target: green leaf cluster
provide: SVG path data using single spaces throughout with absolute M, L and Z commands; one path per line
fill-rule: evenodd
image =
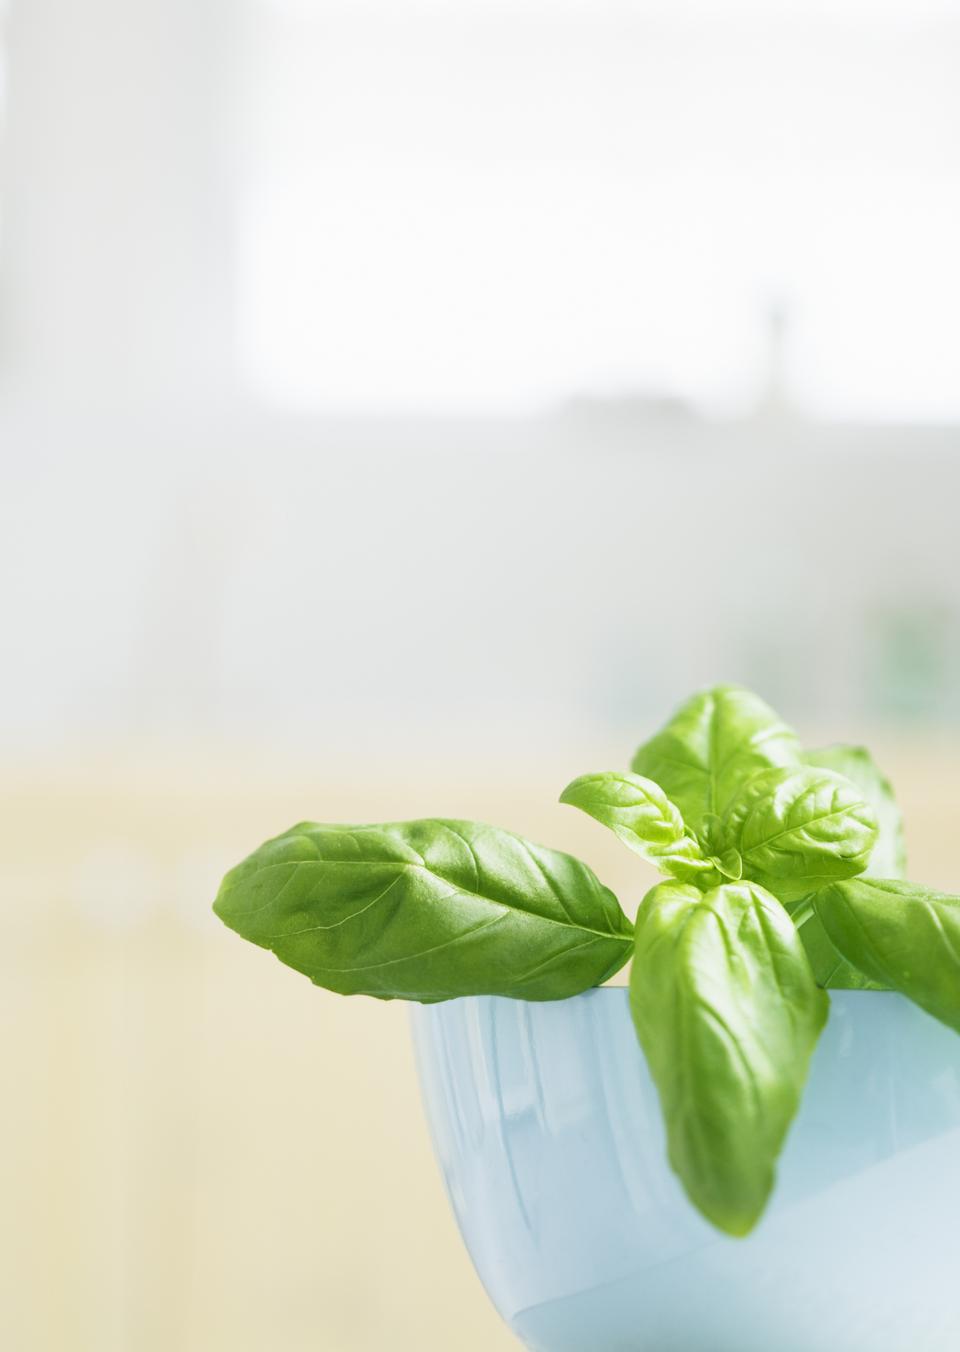
M 643 898 L 632 926 L 612 893 L 579 860 L 497 828 L 467 821 L 433 819 L 368 826 L 302 823 L 262 846 L 225 877 L 214 906 L 224 923 L 330 991 L 430 1002 L 483 993 L 535 1000 L 565 999 L 604 982 L 631 959 L 630 1004 L 636 1032 L 661 1099 L 671 1164 L 693 1204 L 719 1229 L 738 1237 L 755 1227 L 774 1188 L 777 1159 L 799 1105 L 812 1054 L 827 1017 L 830 988 L 897 990 L 960 1032 L 960 899 L 906 882 L 902 822 L 890 785 L 865 749 L 841 745 L 805 752 L 794 732 L 755 694 L 728 684 L 696 694 L 635 754 L 630 770 L 585 774 L 568 785 L 560 799 L 589 814 L 666 877 Z

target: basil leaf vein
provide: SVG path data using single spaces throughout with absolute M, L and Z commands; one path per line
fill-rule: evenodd
M 749 780 L 729 806 L 722 823 L 723 842 L 740 853 L 745 875 L 761 882 L 785 902 L 799 899 L 830 880 L 854 876 L 865 869 L 877 837 L 876 815 L 860 790 L 841 776 L 813 766 L 766 771 Z
M 865 747 L 842 744 L 835 744 L 806 753 L 804 759 L 808 764 L 840 773 L 858 788 L 874 810 L 878 824 L 877 838 L 864 873 L 868 876 L 884 878 L 903 878 L 906 868 L 906 853 L 902 817 L 890 783 Z
M 538 847 L 511 833 L 472 822 L 428 818 L 412 822 L 359 827 L 304 823 L 266 844 L 226 876 L 214 908 L 227 925 L 325 987 L 346 994 L 362 993 L 389 999 L 437 1000 L 469 994 L 499 994 L 531 999 L 560 999 L 602 983 L 628 960 L 633 929 L 616 900 L 586 865 L 566 854 Z
M 687 826 L 703 841 L 706 818 L 721 814 L 741 785 L 760 770 L 800 764 L 800 746 L 795 734 L 760 697 L 735 685 L 721 685 L 697 694 L 685 703 L 661 731 L 637 750 L 632 762 L 633 771 L 655 781 L 678 807 Z
M 630 1004 L 637 1032 L 660 1096 L 667 1131 L 669 1160 L 691 1200 L 713 1224 L 732 1235 L 745 1236 L 758 1222 L 774 1185 L 776 1160 L 797 1109 L 813 1050 L 827 1015 L 828 997 L 817 987 L 794 925 L 776 899 L 755 883 L 724 884 L 704 894 L 688 883 L 668 882 L 655 886 L 642 903 L 637 917 Z
M 698 841 L 688 832 L 680 812 L 656 782 L 630 772 L 604 772 L 584 775 L 573 781 L 562 793 L 560 801 L 577 807 L 607 827 L 632 850 L 657 868 L 682 880 L 695 881 L 701 888 L 719 880 L 719 875 L 711 860 L 705 858 Z

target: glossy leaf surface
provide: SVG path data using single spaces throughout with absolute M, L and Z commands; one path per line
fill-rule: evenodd
M 226 876 L 214 906 L 221 919 L 244 937 L 264 947 L 317 984 L 342 993 L 430 1001 L 472 994 L 498 994 L 530 999 L 561 999 L 602 983 L 630 958 L 632 928 L 615 898 L 585 864 L 564 853 L 538 847 L 506 831 L 467 821 L 429 819 L 376 826 L 336 826 L 305 823 L 268 842 Z
M 852 990 L 885 990 L 891 988 L 886 984 L 875 981 L 844 958 L 833 945 L 814 906 L 814 895 L 788 907 L 798 926 L 798 930 L 817 984 L 827 990 L 847 989 Z
M 780 901 L 789 901 L 811 893 L 830 880 L 855 876 L 866 867 L 878 833 L 875 813 L 858 787 L 835 773 L 810 766 L 765 772 L 751 779 L 733 800 L 724 818 L 722 832 L 726 846 L 737 850 L 742 860 L 744 876 L 754 878 L 775 892 Z
M 884 880 L 863 877 L 830 886 L 819 893 L 813 903 L 829 939 L 840 954 L 875 982 L 901 992 L 941 1021 L 960 1031 L 960 898 L 896 879 Z
M 669 1158 L 691 1200 L 711 1222 L 731 1235 L 746 1235 L 761 1216 L 775 1181 L 775 1164 L 800 1100 L 812 1051 L 827 1017 L 828 997 L 816 986 L 794 924 L 775 898 L 755 884 L 725 884 L 704 894 L 691 885 L 671 881 L 655 887 L 642 902 L 637 918 L 630 1004 L 638 1035 L 659 1092 L 667 1130 Z
M 864 875 L 885 878 L 903 878 L 906 868 L 906 854 L 902 818 L 890 783 L 865 747 L 842 744 L 835 744 L 807 753 L 805 759 L 808 764 L 833 771 L 842 775 L 858 787 L 874 810 L 878 824 L 878 835 Z
M 697 841 L 687 830 L 679 811 L 656 782 L 629 772 L 605 772 L 581 776 L 568 785 L 561 796 L 561 802 L 578 807 L 614 832 L 627 846 L 657 868 L 682 880 L 692 881 L 703 887 L 719 881 L 719 875 L 709 860 L 705 858 Z
M 794 733 L 760 697 L 740 687 L 725 685 L 701 692 L 685 703 L 663 729 L 638 749 L 631 764 L 634 772 L 657 782 L 679 809 L 688 828 L 702 840 L 708 819 L 722 814 L 735 794 L 751 776 L 766 769 L 800 764 L 800 746 Z

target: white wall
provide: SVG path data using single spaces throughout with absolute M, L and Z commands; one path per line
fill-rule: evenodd
M 960 572 L 953 524 L 959 428 L 815 426 L 780 405 L 720 423 L 655 401 L 578 402 L 525 418 L 293 414 L 255 402 L 238 363 L 238 233 L 249 164 L 250 27 L 241 8 L 219 3 L 27 0 L 12 6 L 8 26 L 9 99 L 3 179 L 0 562 L 5 620 L 0 636 L 6 698 L 0 705 L 0 745 L 26 753 L 154 738 L 245 739 L 346 756 L 388 747 L 450 756 L 454 746 L 494 755 L 511 746 L 534 756 L 557 738 L 625 737 L 694 684 L 728 675 L 757 683 L 794 716 L 871 721 L 914 713 L 945 720 L 960 715 Z

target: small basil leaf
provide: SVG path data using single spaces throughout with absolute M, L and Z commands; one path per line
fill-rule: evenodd
M 896 879 L 883 880 L 862 878 L 830 885 L 815 896 L 814 907 L 828 937 L 839 953 L 876 983 L 901 992 L 939 1020 L 960 1031 L 960 898 Z
M 656 867 L 680 879 L 695 882 L 702 886 L 718 881 L 715 869 L 702 853 L 699 844 L 687 831 L 679 811 L 657 784 L 638 775 L 627 772 L 606 772 L 581 776 L 566 787 L 560 798 L 561 802 L 578 807 L 614 832 L 627 846 Z
M 902 818 L 890 783 L 879 768 L 868 750 L 864 747 L 836 744 L 807 753 L 805 759 L 808 764 L 831 770 L 844 776 L 859 788 L 874 810 L 878 821 L 878 836 L 864 875 L 885 878 L 903 878 L 906 868 L 906 854 Z
M 775 1182 L 775 1163 L 799 1103 L 811 1055 L 827 1016 L 828 998 L 815 984 L 795 927 L 777 900 L 755 884 L 725 884 L 703 895 L 690 885 L 670 882 L 652 889 L 638 911 L 630 997 L 634 1023 L 659 1093 L 667 1130 L 669 1159 L 692 1202 L 719 1228 L 736 1237 L 747 1234 L 761 1216 Z
M 632 928 L 613 895 L 584 864 L 569 855 L 536 846 L 508 832 L 466 821 L 425 820 L 374 826 L 334 826 L 305 823 L 268 842 L 225 877 L 214 907 L 225 924 L 330 990 L 430 1002 L 469 994 L 498 994 L 538 1000 L 564 998 L 603 982 L 629 959 Z
M 800 764 L 800 747 L 795 735 L 760 698 L 739 687 L 726 685 L 702 692 L 686 702 L 662 730 L 637 750 L 632 763 L 632 770 L 657 782 L 680 810 L 688 827 L 703 841 L 705 826 L 711 815 L 722 814 L 732 797 L 750 776 L 765 769 Z
M 853 876 L 863 871 L 878 835 L 875 813 L 860 790 L 841 776 L 811 766 L 794 769 L 774 770 L 753 777 L 729 805 L 722 831 L 728 848 L 736 848 L 742 857 L 744 874 L 770 888 L 782 902 L 805 896 L 830 880 Z
M 743 876 L 743 861 L 739 853 L 734 847 L 724 851 L 722 855 L 711 858 L 712 862 L 720 873 L 726 878 L 733 881 L 740 881 Z

